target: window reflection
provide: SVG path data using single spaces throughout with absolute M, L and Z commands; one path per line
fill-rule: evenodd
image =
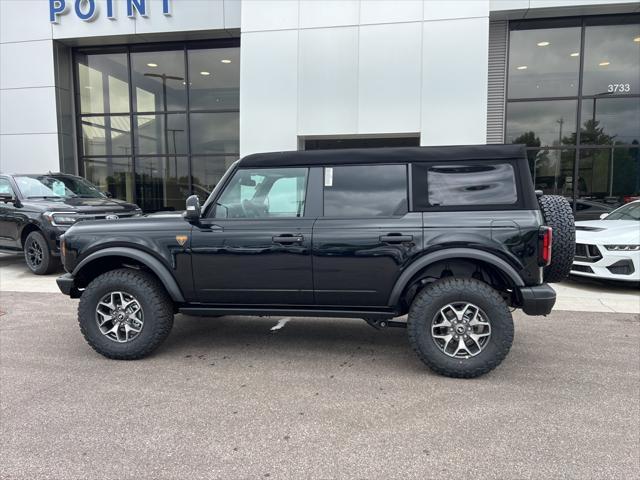
M 640 43 L 634 40 L 640 36 L 640 24 L 633 25 L 593 26 L 586 27 L 585 36 L 585 55 L 584 64 L 583 95 L 593 95 L 606 93 L 617 94 L 640 94 Z
M 509 102 L 507 109 L 507 125 L 506 139 L 507 143 L 518 143 L 525 144 L 530 147 L 572 145 L 576 143 L 576 128 L 577 102 L 573 100 L 556 101 Z
M 125 53 L 111 53 L 107 54 L 89 54 L 77 56 L 78 92 L 81 113 L 124 113 L 129 112 L 128 76 L 127 58 Z
M 83 143 L 83 150 L 86 155 L 127 155 L 131 154 L 131 132 L 129 116 L 122 116 L 88 116 L 82 117 L 81 123 Z
M 237 160 L 239 156 L 205 156 L 203 157 L 197 156 L 192 158 L 192 181 L 193 193 L 199 196 L 201 202 L 205 201 L 213 189 L 215 187 L 231 164 Z
M 92 159 L 86 158 L 84 161 L 84 176 L 92 183 L 98 187 L 101 191 L 110 193 L 115 198 L 133 202 L 135 185 L 133 174 L 133 167 L 131 158 L 104 158 Z
M 515 30 L 511 32 L 510 39 L 508 95 L 510 99 L 519 98 L 571 96 L 577 94 L 578 88 L 578 81 L 580 42 L 580 28 L 576 27 L 566 28 L 523 30 Z
M 172 111 L 184 111 L 186 107 L 186 93 L 184 52 L 182 49 L 174 51 L 136 52 L 131 53 L 132 81 L 135 94 L 135 107 L 137 112 Z
M 239 109 L 239 77 L 240 51 L 236 48 L 225 48 L 223 49 L 189 50 L 190 108 L 195 110 Z
M 156 114 L 154 115 L 136 115 L 136 132 L 135 137 L 137 154 L 187 154 L 186 115 L 182 114 Z
M 150 212 L 167 210 L 169 211 L 184 210 L 185 193 L 188 189 L 189 182 L 187 157 L 179 157 L 138 157 L 135 162 L 136 172 L 136 196 L 138 205 L 145 211 Z
M 586 144 L 627 144 L 640 143 L 640 98 L 611 98 L 596 97 L 582 101 L 581 143 Z
M 633 195 L 640 193 L 640 160 L 638 148 L 610 148 L 585 149 L 581 151 L 579 165 L 579 196 L 588 199 L 603 201 L 615 205 L 624 204 L 626 196 Z
M 543 191 L 544 194 L 550 194 L 572 196 L 575 156 L 575 150 L 559 150 L 542 149 L 528 151 L 528 156 L 535 188 Z
M 197 154 L 220 153 L 237 153 L 239 149 L 239 115 L 236 111 L 227 113 L 194 113 L 190 115 L 191 139 L 191 143 L 192 153 Z

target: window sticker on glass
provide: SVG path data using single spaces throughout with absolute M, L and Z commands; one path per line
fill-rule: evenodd
M 52 183 L 52 189 L 54 194 L 58 196 L 64 196 L 66 195 L 66 191 L 65 184 L 60 181 L 56 181 Z
M 324 185 L 325 187 L 329 187 L 333 186 L 333 169 L 334 168 L 328 167 L 326 168 L 325 169 L 325 180 Z

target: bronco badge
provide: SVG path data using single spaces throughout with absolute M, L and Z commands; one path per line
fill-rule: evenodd
M 176 240 L 180 246 L 184 246 L 188 238 L 186 235 L 178 235 L 174 238 L 176 238 Z

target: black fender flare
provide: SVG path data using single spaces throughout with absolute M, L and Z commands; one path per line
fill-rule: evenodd
M 500 271 L 517 287 L 523 287 L 524 283 L 517 271 L 508 263 L 504 260 L 493 254 L 480 250 L 465 248 L 449 248 L 430 253 L 414 261 L 400 276 L 396 282 L 391 292 L 388 303 L 389 306 L 394 306 L 398 304 L 403 291 L 413 276 L 417 274 L 420 270 L 438 261 L 453 259 L 470 259 L 483 261 L 495 267 Z
M 88 264 L 97 259 L 106 257 L 115 256 L 130 258 L 141 263 L 150 269 L 158 278 L 164 286 L 167 291 L 174 302 L 185 303 L 184 297 L 175 279 L 167 267 L 160 261 L 148 253 L 137 249 L 124 247 L 112 247 L 94 252 L 82 260 L 74 269 L 72 273 L 74 277 Z

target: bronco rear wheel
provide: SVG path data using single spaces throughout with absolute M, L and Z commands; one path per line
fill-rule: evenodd
M 417 294 L 411 306 L 408 317 L 408 331 L 410 343 L 422 361 L 434 371 L 445 376 L 461 378 L 473 378 L 488 372 L 498 366 L 509 352 L 513 340 L 514 332 L 513 321 L 507 305 L 499 293 L 488 285 L 478 280 L 449 277 L 430 284 Z
M 104 273 L 93 280 L 87 287 L 80 298 L 78 316 L 81 331 L 91 347 L 99 353 L 109 358 L 127 360 L 139 359 L 153 352 L 167 337 L 173 325 L 173 309 L 169 298 L 163 286 L 151 275 L 143 271 L 128 269 L 119 269 Z

